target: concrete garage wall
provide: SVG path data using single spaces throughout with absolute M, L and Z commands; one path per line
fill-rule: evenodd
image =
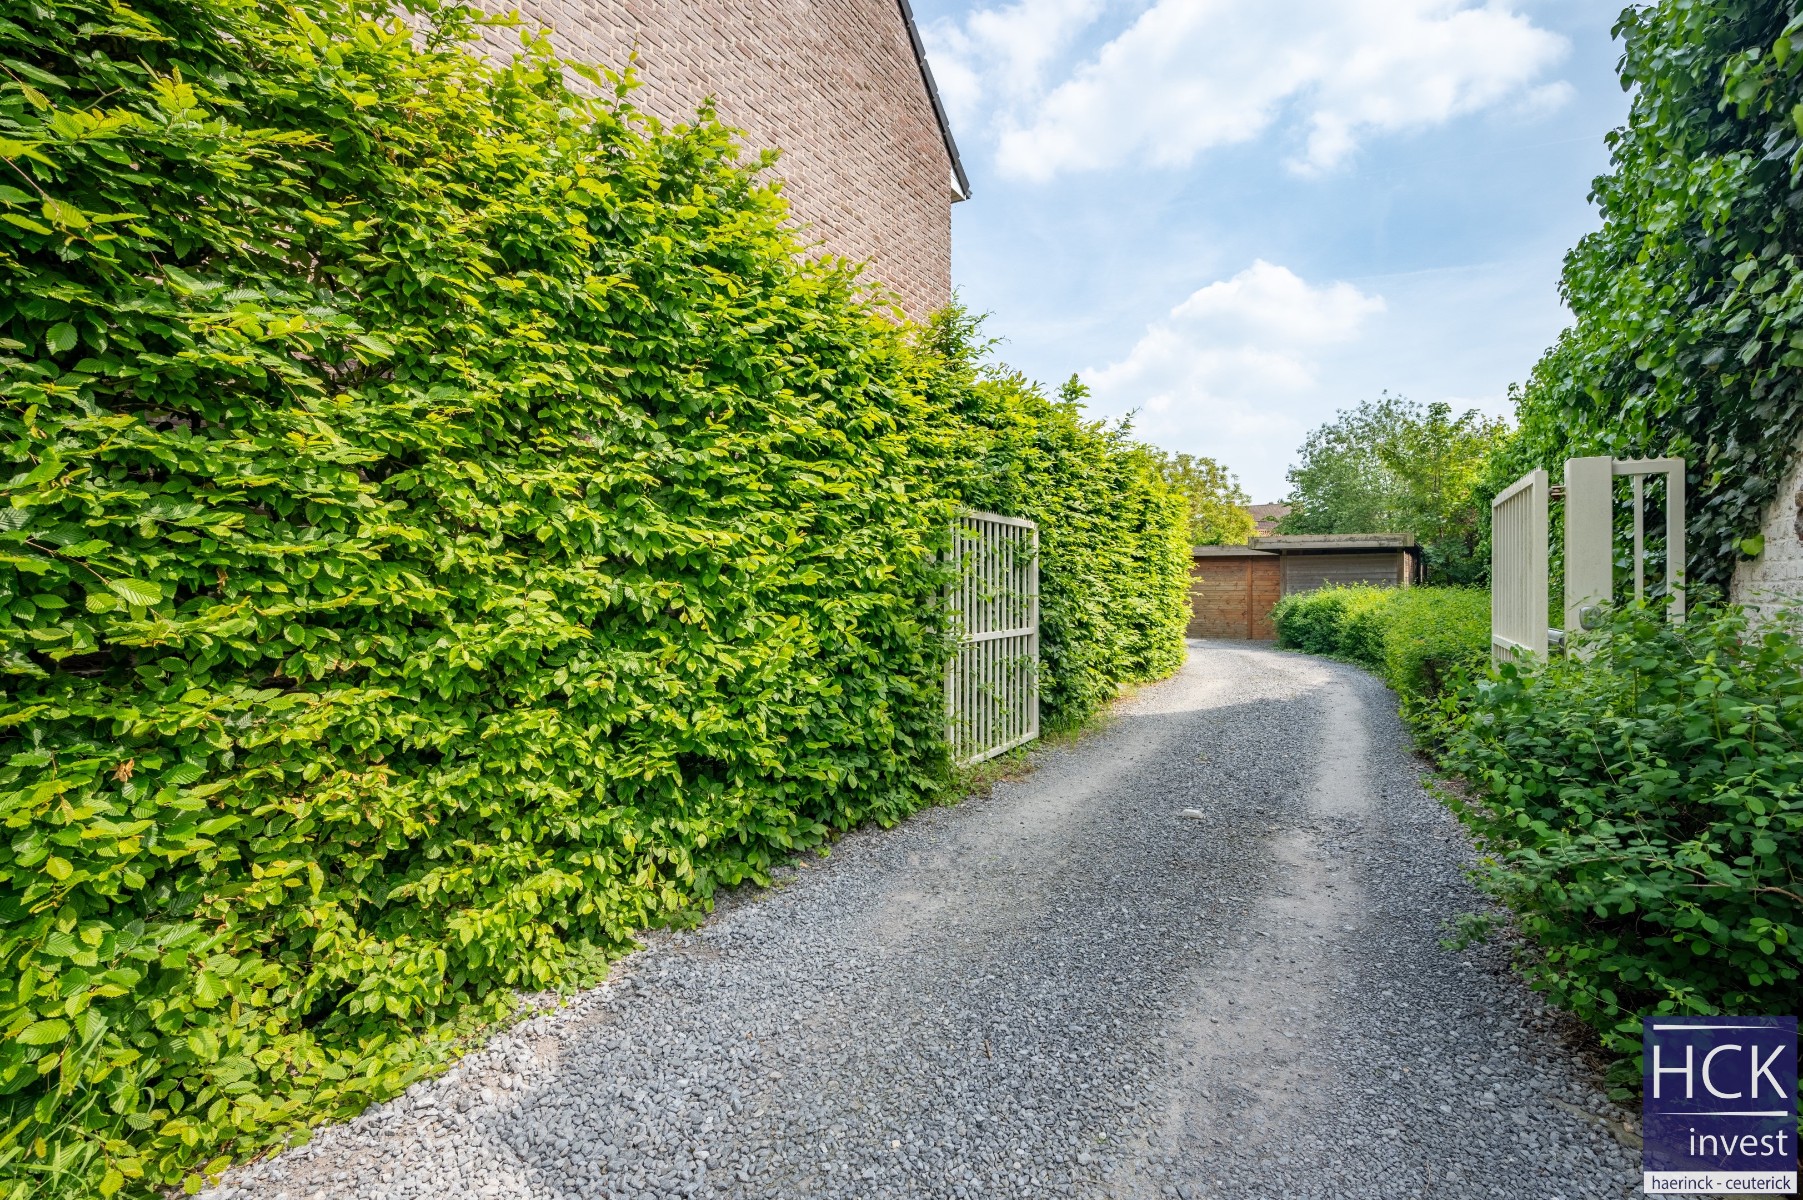
M 871 262 L 870 274 L 899 293 L 908 314 L 919 319 L 950 301 L 950 204 L 957 198 L 950 154 L 911 42 L 899 0 L 523 0 L 517 6 L 524 19 L 553 27 L 555 46 L 567 57 L 619 69 L 635 49 L 641 87 L 631 95 L 635 106 L 669 123 L 689 120 L 705 97 L 715 97 L 722 121 L 743 131 L 750 147 L 782 149 L 778 170 L 795 217 L 823 252 Z M 493 52 L 506 55 L 519 47 L 517 30 L 490 30 L 483 42 Z M 510 0 L 477 0 L 496 13 L 516 7 Z

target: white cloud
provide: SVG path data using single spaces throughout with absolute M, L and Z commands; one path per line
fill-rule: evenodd
M 960 25 L 942 22 L 932 30 L 932 50 L 956 100 L 962 124 L 986 119 L 1003 172 L 1034 180 L 1132 162 L 1181 167 L 1211 147 L 1252 140 L 1280 122 L 1296 124 L 1294 166 L 1305 173 L 1340 165 L 1369 134 L 1424 128 L 1516 98 L 1533 107 L 1562 102 L 1570 89 L 1535 83 L 1568 49 L 1564 39 L 1535 25 L 1504 0 L 1305 0 L 1157 0 L 1120 33 L 1054 83 L 1048 81 L 1075 41 L 1104 15 L 1102 0 L 1020 0 L 1010 7 L 980 10 Z
M 1097 410 L 1114 414 L 1136 411 L 1139 434 L 1164 445 L 1214 455 L 1234 467 L 1264 466 L 1273 446 L 1288 451 L 1316 421 L 1318 378 L 1316 355 L 1322 349 L 1356 340 L 1371 319 L 1387 311 L 1385 301 L 1345 282 L 1313 286 L 1288 269 L 1260 260 L 1233 278 L 1201 287 L 1151 326 L 1124 357 L 1111 365 L 1083 372 Z M 1272 487 L 1270 470 L 1262 469 L 1257 479 L 1268 490 Z
M 1366 296 L 1351 284 L 1341 282 L 1318 288 L 1311 286 L 1287 268 L 1259 260 L 1231 280 L 1216 282 L 1198 290 L 1170 312 L 1173 321 L 1216 338 L 1226 335 L 1255 338 L 1281 345 L 1315 345 L 1353 337 L 1366 317 L 1384 310 L 1382 297 Z
M 943 19 L 926 28 L 924 35 L 941 93 L 955 120 L 976 120 L 984 102 L 1008 104 L 1030 101 L 1043 93 L 1047 71 L 1080 32 L 1093 23 L 1105 8 L 1105 0 L 1019 0 L 1006 8 L 982 9 L 971 15 L 963 25 Z
M 1533 88 L 1523 93 L 1514 109 L 1523 116 L 1536 117 L 1547 115 L 1573 102 L 1577 96 L 1577 90 L 1567 81 L 1562 80 Z

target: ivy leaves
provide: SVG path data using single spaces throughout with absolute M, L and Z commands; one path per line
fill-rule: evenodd
M 1604 224 L 1567 257 L 1562 286 L 1576 322 L 1536 366 L 1519 404 L 1524 455 L 1551 467 L 1572 454 L 1683 455 L 1689 463 L 1691 574 L 1694 581 L 1725 588 L 1738 560 L 1764 550 L 1757 536 L 1762 511 L 1774 496 L 1803 429 L 1803 398 L 1796 369 L 1803 361 L 1803 272 L 1799 272 L 1798 169 L 1803 163 L 1803 75 L 1797 55 L 1798 26 L 1784 7 L 1759 0 L 1672 1 L 1625 11 L 1616 30 L 1625 42 L 1621 81 L 1634 95 L 1628 125 L 1612 137 L 1613 170 L 1594 185 Z

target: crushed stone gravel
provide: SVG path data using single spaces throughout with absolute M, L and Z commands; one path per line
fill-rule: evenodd
M 1640 1188 L 1633 1116 L 1611 1104 L 1569 1029 L 1508 974 L 1505 948 L 1443 949 L 1448 921 L 1483 904 L 1464 877 L 1472 852 L 1456 821 L 1426 791 L 1386 688 L 1357 669 L 1244 643 L 1195 643 L 1182 672 L 1125 700 L 1105 730 L 1039 756 L 1034 773 L 978 799 L 844 839 L 829 857 L 782 871 L 777 888 L 728 898 L 700 930 L 653 937 L 600 987 L 504 1033 L 449 1072 L 286 1153 L 227 1172 L 212 1200 L 725 1198 L 1034 1197 L 1328 1198 L 1627 1197 Z

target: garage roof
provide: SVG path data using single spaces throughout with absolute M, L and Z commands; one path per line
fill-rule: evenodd
M 1340 553 L 1385 552 L 1417 549 L 1417 541 L 1413 534 L 1344 534 L 1340 535 L 1275 535 L 1252 538 L 1247 545 L 1209 545 L 1192 547 L 1193 557 L 1252 557 L 1273 556 L 1291 552 L 1315 552 L 1320 551 Z

